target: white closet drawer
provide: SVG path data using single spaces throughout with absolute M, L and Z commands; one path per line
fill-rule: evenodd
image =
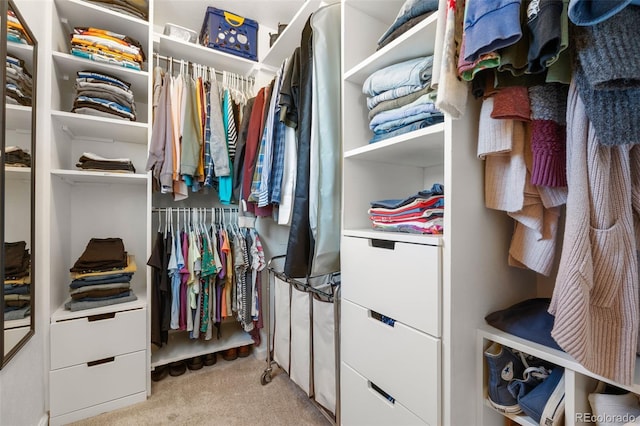
M 382 322 L 369 310 L 343 299 L 341 306 L 341 359 L 360 374 L 379 386 L 428 424 L 438 425 L 440 403 L 440 340 L 398 322 L 392 326 Z
M 105 315 L 89 316 L 73 320 L 52 323 L 50 327 L 51 335 L 51 370 L 61 368 L 145 349 L 146 345 L 146 309 L 137 309 L 110 313 Z
M 50 372 L 50 409 L 52 417 L 138 393 L 146 390 L 146 350 L 132 353 L 56 370 Z
M 342 260 L 342 297 L 377 311 L 434 336 L 440 338 L 441 296 L 441 251 L 440 247 L 383 240 L 352 237 L 343 237 L 341 253 Z
M 341 423 L 345 426 L 386 426 L 390 425 L 399 426 L 404 425 L 417 426 L 426 424 L 398 401 L 391 401 L 384 395 L 385 391 L 359 374 L 343 362 L 341 368 Z

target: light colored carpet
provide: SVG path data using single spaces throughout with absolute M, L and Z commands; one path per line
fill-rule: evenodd
M 185 374 L 175 377 L 168 376 L 159 382 L 152 382 L 152 394 L 145 402 L 74 423 L 74 426 L 137 425 L 239 425 L 311 425 L 326 426 L 331 424 L 298 386 L 281 370 L 275 368 L 272 382 L 264 386 L 260 385 L 260 379 L 267 363 L 252 356 L 232 361 L 224 361 L 220 355 L 216 364 L 194 371 L 187 370 Z

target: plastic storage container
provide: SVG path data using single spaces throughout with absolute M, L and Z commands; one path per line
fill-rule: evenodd
M 258 61 L 257 50 L 257 41 L 258 23 L 254 20 L 237 15 L 230 12 L 208 6 L 200 34 L 200 40 L 201 44 L 207 47 L 219 50 L 255 61 Z

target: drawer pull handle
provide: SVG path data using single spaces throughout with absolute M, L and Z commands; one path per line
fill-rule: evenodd
M 378 393 L 384 398 L 393 404 L 395 404 L 395 398 L 394 398 L 379 387 L 372 382 L 369 381 L 369 384 L 372 389 Z
M 372 310 L 370 310 L 370 317 L 385 324 L 391 326 L 389 327 L 394 327 L 395 325 L 396 320 L 392 318 L 388 317 L 377 312 Z
M 108 357 L 110 358 L 106 358 L 99 360 L 88 362 L 87 361 L 87 366 L 90 367 L 107 363 L 112 362 L 115 360 L 115 357 Z
M 394 250 L 395 248 L 395 241 L 384 240 L 376 239 L 370 239 L 369 242 L 372 247 L 381 248 L 390 250 Z
M 88 316 L 88 321 L 91 322 L 114 318 L 116 314 L 115 312 L 110 312 L 108 313 L 100 314 L 96 315 Z

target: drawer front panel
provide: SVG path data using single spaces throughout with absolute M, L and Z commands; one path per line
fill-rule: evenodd
M 146 390 L 146 350 L 133 353 L 56 370 L 50 372 L 50 409 L 52 417 L 138 393 Z
M 97 317 L 86 317 L 73 320 L 52 323 L 50 327 L 51 333 L 51 370 L 84 363 L 113 356 L 142 350 L 146 348 L 146 309 L 140 309 L 136 310 L 116 312 L 115 314 Z
M 342 294 L 344 298 L 377 311 L 385 311 L 388 316 L 436 337 L 440 337 L 441 297 L 441 247 L 353 237 L 342 237 Z
M 382 388 L 403 405 L 429 424 L 438 425 L 440 407 L 440 341 L 426 334 L 398 322 L 391 326 L 381 321 L 379 316 L 367 309 L 343 299 L 341 306 L 341 359 L 364 377 Z
M 385 391 L 359 374 L 347 365 L 342 362 L 341 371 L 341 421 L 343 426 L 385 426 L 392 425 L 396 426 L 407 425 L 415 426 L 426 424 L 414 414 L 397 401 L 392 402 L 384 396 Z

